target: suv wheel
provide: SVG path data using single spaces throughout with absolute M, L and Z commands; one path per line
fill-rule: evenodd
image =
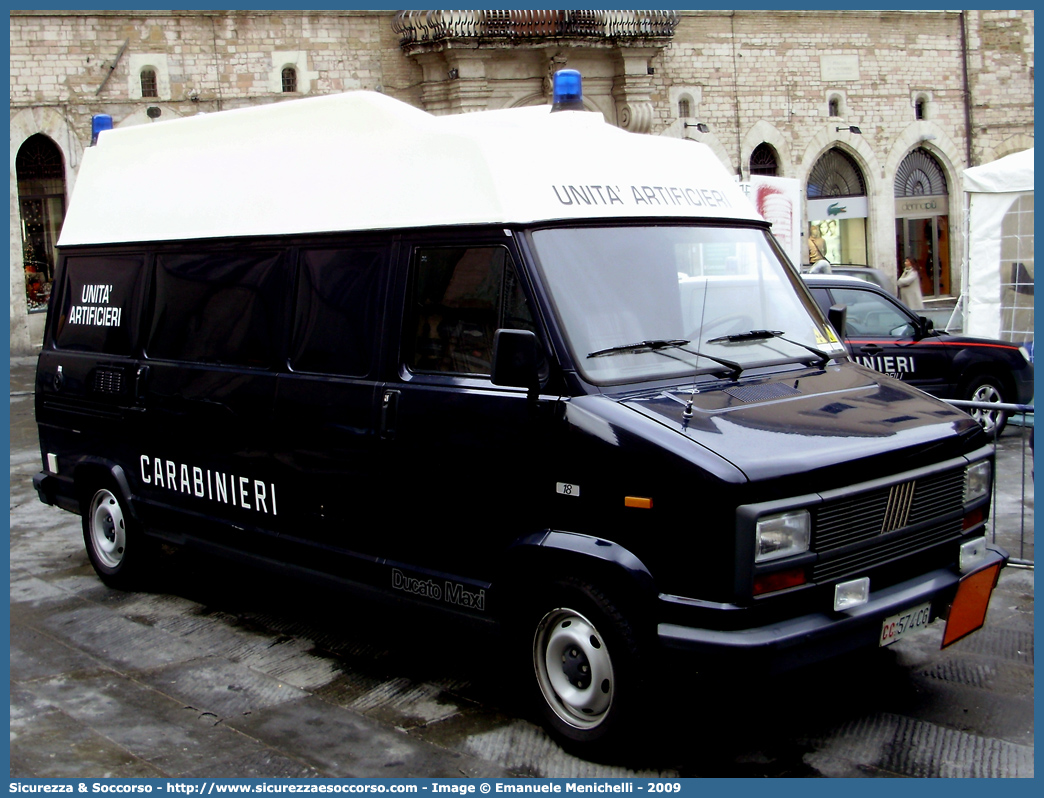
M 965 390 L 963 398 L 967 400 L 982 403 L 1002 403 L 1006 401 L 1001 383 L 997 378 L 987 375 L 983 375 L 973 379 Z M 1007 421 L 1007 416 L 1003 411 L 984 409 L 969 409 L 969 413 L 976 419 L 987 433 L 991 435 L 1000 435 Z

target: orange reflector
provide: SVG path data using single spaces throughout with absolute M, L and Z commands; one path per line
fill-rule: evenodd
M 801 585 L 807 583 L 804 567 L 791 569 L 755 577 L 753 591 L 754 596 Z
M 941 648 L 944 648 L 983 626 L 991 594 L 999 578 L 1000 564 L 997 563 L 982 570 L 967 575 L 960 580 L 956 594 L 950 608 Z
M 626 507 L 629 507 L 641 509 L 652 509 L 653 503 L 652 498 L 626 496 L 624 502 Z
M 985 512 L 984 508 L 979 508 L 972 511 L 963 518 L 963 530 L 966 531 L 971 529 L 981 523 L 985 520 Z

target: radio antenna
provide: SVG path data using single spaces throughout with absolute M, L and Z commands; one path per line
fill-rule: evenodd
M 683 418 L 687 420 L 692 418 L 694 397 L 699 391 L 696 383 L 696 379 L 699 368 L 699 364 L 701 343 L 699 337 L 702 336 L 702 330 L 705 319 L 707 296 L 709 285 L 706 276 L 701 274 L 704 284 L 704 293 L 701 311 L 700 323 L 697 332 L 696 361 L 694 368 L 692 389 L 688 400 L 682 414 Z

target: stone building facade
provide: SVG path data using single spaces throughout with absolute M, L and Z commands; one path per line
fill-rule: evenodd
M 963 243 L 962 170 L 1033 146 L 1033 11 L 682 11 L 678 12 L 504 11 L 446 12 L 341 11 L 10 11 L 11 217 L 11 351 L 28 352 L 40 344 L 55 239 L 96 114 L 108 114 L 115 125 L 160 124 L 172 118 L 335 92 L 373 89 L 438 114 L 546 103 L 552 71 L 567 66 L 584 74 L 586 104 L 613 123 L 635 132 L 705 141 L 741 182 L 755 174 L 790 178 L 799 189 L 803 227 L 814 259 L 817 241 L 829 234 L 832 259 L 870 264 L 891 273 L 905 253 L 928 259 L 930 298 L 958 294 Z

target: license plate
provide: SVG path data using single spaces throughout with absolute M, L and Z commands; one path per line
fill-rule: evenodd
M 883 621 L 879 643 L 881 647 L 889 646 L 912 633 L 927 627 L 930 621 L 931 603 L 925 603 L 889 617 Z

